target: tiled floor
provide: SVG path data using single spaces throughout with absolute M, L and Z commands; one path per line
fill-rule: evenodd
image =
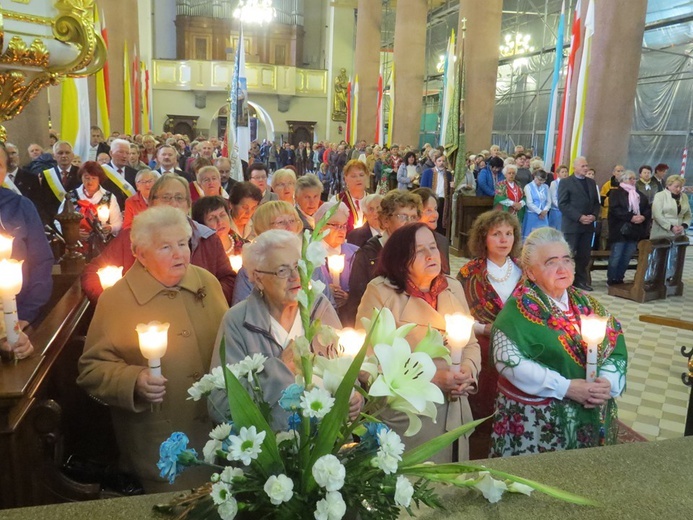
M 683 296 L 641 304 L 607 295 L 606 270 L 596 270 L 592 272 L 594 290 L 593 295 L 602 302 L 607 309 L 620 320 L 625 332 L 629 356 L 626 392 L 618 399 L 620 419 L 649 440 L 675 438 L 683 435 L 690 390 L 681 380 L 681 374 L 687 370 L 687 360 L 680 353 L 681 346 L 685 345 L 689 350 L 693 344 L 693 332 L 639 322 L 640 314 L 652 314 L 683 319 L 693 320 L 693 315 L 690 311 L 693 307 L 693 246 L 688 249 L 683 279 L 685 286 Z M 453 277 L 467 259 L 451 257 Z M 634 270 L 626 274 L 626 281 L 633 277 Z

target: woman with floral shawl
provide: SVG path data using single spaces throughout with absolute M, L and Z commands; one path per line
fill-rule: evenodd
M 516 180 L 517 168 L 515 164 L 509 164 L 504 167 L 503 172 L 505 179 L 496 184 L 494 199 L 494 208 L 500 210 L 516 215 L 521 223 L 524 217 L 526 202 L 522 187 Z
M 625 386 L 627 351 L 620 323 L 612 317 L 608 318 L 606 335 L 598 350 L 598 377 L 591 383 L 585 379 L 586 345 L 581 336 L 581 315 L 607 315 L 603 306 L 596 300 L 573 287 L 574 265 L 568 245 L 560 232 L 546 226 L 531 233 L 524 244 L 521 261 L 527 279 L 513 294 L 495 320 L 491 336 L 494 362 L 500 374 L 493 427 L 491 456 L 496 457 L 615 444 L 617 435 L 617 408 L 614 398 L 621 394 Z

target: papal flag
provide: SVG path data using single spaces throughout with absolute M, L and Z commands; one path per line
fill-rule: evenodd
M 554 140 L 556 129 L 556 120 L 558 105 L 558 88 L 563 62 L 563 49 L 565 16 L 565 0 L 563 0 L 559 22 L 556 44 L 556 55 L 554 63 L 554 68 L 551 91 L 549 101 L 549 109 L 547 119 L 547 125 L 545 138 L 544 155 L 544 163 L 548 169 L 554 161 Z M 556 167 L 553 171 L 557 171 L 558 163 Z
M 123 124 L 123 130 L 125 134 L 133 136 L 134 132 L 134 123 L 133 105 L 130 70 L 131 65 L 129 59 L 128 46 L 127 41 L 124 43 L 123 66 L 123 71 L 124 75 L 123 80 L 123 111 L 124 115 Z
M 62 82 L 61 111 L 61 135 L 62 139 L 72 144 L 75 155 L 79 155 L 83 161 L 87 161 L 90 145 L 90 112 L 88 86 L 88 79 L 84 78 L 67 78 Z
M 577 86 L 576 97 L 576 106 L 573 124 L 573 128 L 571 150 L 571 165 L 575 159 L 583 154 L 583 135 L 589 76 L 591 57 L 591 46 L 595 28 L 594 9 L 594 0 L 590 0 L 585 19 L 585 34 Z
M 111 135 L 110 122 L 109 89 L 108 60 L 106 60 L 103 68 L 95 74 L 96 103 L 97 115 L 97 126 L 99 126 L 105 136 Z M 108 48 L 107 31 L 105 21 L 102 14 L 99 18 L 99 10 L 95 5 L 94 14 L 96 31 L 100 33 L 103 39 L 107 49 Z

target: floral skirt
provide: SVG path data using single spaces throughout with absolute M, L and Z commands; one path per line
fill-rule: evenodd
M 496 399 L 496 414 L 493 424 L 490 457 L 501 457 L 557 451 L 576 448 L 583 448 L 616 443 L 617 433 L 617 412 L 615 401 L 612 399 L 600 409 L 601 424 L 586 423 L 580 425 L 575 417 L 582 406 L 575 402 L 567 400 L 561 401 L 553 399 L 537 404 L 524 404 L 499 393 Z

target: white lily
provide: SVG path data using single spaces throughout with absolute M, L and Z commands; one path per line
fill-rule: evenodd
M 426 335 L 421 340 L 414 349 L 414 352 L 423 352 L 427 354 L 432 358 L 441 358 L 445 360 L 449 363 L 451 363 L 450 351 L 445 345 L 441 334 L 438 330 L 434 329 L 429 325 Z
M 311 280 L 310 289 L 312 293 L 314 299 L 317 299 L 324 291 L 326 286 L 325 285 L 322 281 L 318 280 Z
M 321 241 L 316 241 L 310 243 L 306 249 L 305 259 L 309 262 L 314 266 L 318 266 L 323 264 L 327 255 L 327 251 Z
M 314 373 L 323 379 L 323 386 L 328 392 L 334 396 L 353 361 L 352 357 L 339 357 L 330 359 L 323 356 L 316 356 L 314 363 Z M 377 372 L 376 364 L 365 362 L 362 365 L 361 370 L 371 373 Z
M 396 338 L 405 338 L 412 329 L 416 327 L 416 324 L 407 324 L 397 328 L 393 314 L 387 307 L 380 310 L 374 309 L 371 319 L 362 318 L 361 322 L 365 330 L 370 332 L 370 338 L 371 344 L 375 345 L 380 343 L 388 345 L 392 345 Z
M 374 350 L 382 370 L 370 389 L 370 395 L 387 397 L 388 404 L 390 408 L 404 412 L 409 416 L 410 426 L 405 435 L 410 436 L 418 432 L 421 426 L 421 422 L 416 415 L 426 415 L 435 421 L 437 411 L 434 403 L 444 403 L 444 397 L 440 388 L 431 382 L 436 372 L 436 367 L 429 355 L 421 352 L 412 353 L 406 340 L 396 337 L 391 344 L 376 344 Z

